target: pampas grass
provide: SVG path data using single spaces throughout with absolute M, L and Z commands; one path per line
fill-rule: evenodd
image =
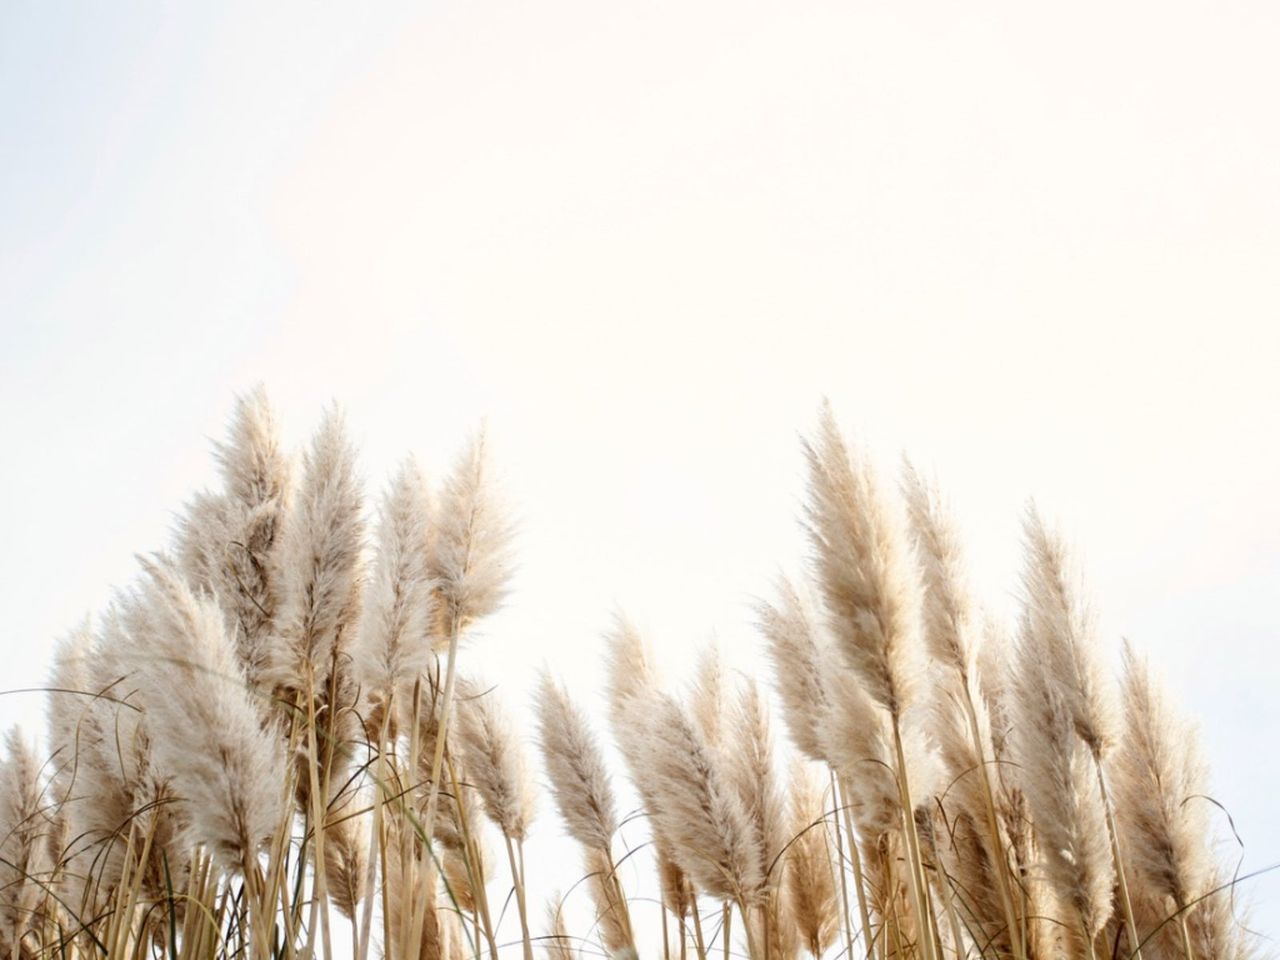
M 240 398 L 215 453 L 221 483 L 187 502 L 168 550 L 141 559 L 139 579 L 54 646 L 45 750 L 10 732 L 0 762 L 0 960 L 167 957 L 171 960 L 332 960 L 336 957 L 454 960 L 548 957 L 792 960 L 803 955 L 881 960 L 1249 960 L 1259 952 L 1237 918 L 1230 874 L 1217 858 L 1206 774 L 1193 734 L 1140 656 L 1126 645 L 1120 678 L 1110 674 L 1082 578 L 1062 536 L 1028 511 L 1017 630 L 992 617 L 970 585 L 960 531 L 936 487 L 906 463 L 896 490 L 857 443 L 847 443 L 826 407 L 806 444 L 808 576 L 777 581 L 771 597 L 754 605 L 769 676 L 741 677 L 708 644 L 692 677 L 666 682 L 639 630 L 619 612 L 600 640 L 606 676 L 601 701 L 623 769 L 593 727 L 595 700 L 543 671 L 529 708 L 477 680 L 468 663 L 482 621 L 508 600 L 513 527 L 481 432 L 436 482 L 410 459 L 389 479 L 372 525 L 341 415 L 330 410 L 296 465 L 280 437 L 263 391 Z M 529 905 L 544 901 L 545 864 L 525 857 L 527 839 L 551 825 L 535 818 L 539 780 L 578 856 L 580 882 L 552 898 L 541 936 L 533 934 Z

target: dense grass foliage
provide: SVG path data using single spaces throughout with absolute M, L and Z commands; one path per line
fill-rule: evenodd
M 621 615 L 603 642 L 611 732 L 641 809 L 622 813 L 598 730 L 554 675 L 530 679 L 537 692 L 533 716 L 513 716 L 466 663 L 465 639 L 506 597 L 511 527 L 491 480 L 482 436 L 465 450 L 436 490 L 410 460 L 391 478 L 371 526 L 340 417 L 330 413 L 298 460 L 285 454 L 261 391 L 241 397 L 217 457 L 222 487 L 189 501 L 168 551 L 142 558 L 140 575 L 101 615 L 58 642 L 50 683 L 46 750 L 11 732 L 0 772 L 0 953 L 3 957 L 412 958 L 639 956 L 791 960 L 796 957 L 1210 960 L 1254 957 L 1213 842 L 1205 771 L 1188 728 L 1138 655 L 1126 647 L 1119 678 L 1105 669 L 1086 595 L 1061 538 L 1027 510 L 1019 622 L 1008 627 L 988 616 L 968 588 L 962 546 L 938 493 L 907 464 L 895 486 L 841 436 L 828 410 L 806 445 L 809 583 L 782 582 L 757 611 L 777 712 L 761 683 L 727 674 L 713 648 L 679 692 L 659 681 L 643 638 Z M 570 893 L 595 921 L 575 930 L 524 854 L 537 810 L 527 741 L 536 741 L 551 804 L 580 853 L 582 882 Z M 773 717 L 784 720 L 789 742 L 775 742 Z M 620 823 L 637 820 L 625 848 Z

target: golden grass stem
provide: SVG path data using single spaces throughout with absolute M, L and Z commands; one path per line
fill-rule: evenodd
M 931 909 L 923 873 L 923 867 L 913 805 L 907 780 L 905 753 L 902 742 L 900 724 L 896 716 L 893 720 L 893 727 L 897 766 L 897 774 L 904 833 L 907 844 L 907 877 L 919 928 L 918 933 L 924 957 L 942 959 L 936 947 L 931 926 Z
M 849 789 L 846 783 L 837 799 L 843 815 L 849 839 L 849 859 L 852 871 L 856 897 L 858 902 L 864 947 L 868 960 L 872 957 L 873 943 L 869 910 L 866 897 L 865 883 L 857 837 L 852 820 L 852 814 L 848 804 Z M 841 863 L 840 871 L 843 876 L 843 867 Z
M 691 909 L 691 913 L 693 924 L 695 947 L 699 960 L 707 960 L 707 954 L 698 905 L 696 897 L 694 897 Z
M 988 769 L 983 736 L 982 738 L 967 676 L 962 678 L 965 708 L 972 740 L 980 761 L 984 803 L 992 851 L 999 861 L 995 866 L 998 888 L 1015 960 L 1026 960 L 1026 949 L 1019 916 L 1026 911 L 1014 912 L 1009 862 L 1001 837 L 998 814 L 996 813 L 991 773 Z
M 451 619 L 448 634 L 448 647 L 445 684 L 441 700 L 440 717 L 431 770 L 428 800 L 423 825 L 424 834 L 428 837 L 432 837 L 439 798 L 439 784 L 443 763 L 446 738 L 456 682 L 457 655 L 460 626 L 456 619 Z
M 1127 881 L 1125 868 L 1111 801 L 1103 772 L 1100 758 L 1095 754 L 1094 765 L 1105 812 L 1111 848 L 1115 866 L 1119 898 L 1124 917 L 1126 932 L 1132 948 L 1131 957 L 1135 960 L 1143 960 Z
M 504 836 L 505 845 L 513 881 L 517 906 L 518 917 L 521 929 L 524 960 L 533 960 L 532 946 L 528 923 L 523 874 L 518 864 L 515 846 L 510 836 Z
M 1179 927 L 1181 939 L 1185 956 L 1185 960 L 1198 960 L 1192 945 L 1190 934 L 1187 923 L 1187 914 L 1184 909 L 1179 915 Z
M 846 818 L 843 815 L 840 793 L 837 787 L 835 770 L 833 766 L 828 768 L 829 773 L 833 807 L 832 811 L 835 836 L 837 858 L 833 870 L 838 880 L 841 895 L 842 921 L 846 944 L 846 957 L 853 960 L 853 938 L 844 859 L 841 821 Z M 850 836 L 849 841 L 851 845 L 856 843 L 856 838 Z M 870 950 L 869 943 L 864 943 L 865 947 Z

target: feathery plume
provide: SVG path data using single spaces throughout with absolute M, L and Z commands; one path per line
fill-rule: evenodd
M 822 655 L 816 637 L 817 627 L 809 610 L 795 587 L 784 577 L 778 582 L 779 604 L 774 606 L 762 601 L 757 607 L 758 623 L 765 637 L 776 689 L 782 703 L 784 717 L 792 741 L 805 756 L 824 765 L 829 763 L 822 742 L 822 727 L 828 708 L 822 668 Z
M 726 697 L 723 660 L 717 643 L 713 640 L 704 646 L 699 653 L 694 680 L 688 699 L 690 715 L 705 743 L 712 748 L 718 748 L 723 740 L 728 708 Z
M 359 610 L 359 565 L 364 533 L 359 485 L 355 475 L 354 451 L 346 436 L 341 416 L 333 410 L 327 412 L 303 461 L 302 479 L 294 507 L 287 516 L 277 557 L 281 596 L 275 619 L 275 637 L 267 662 L 268 679 L 281 689 L 307 690 L 309 677 L 312 691 L 325 687 L 334 655 L 342 646 Z
M 326 818 L 324 849 L 325 866 L 328 894 L 336 909 L 349 920 L 354 920 L 359 905 L 367 893 L 367 815 L 360 812 L 371 802 L 361 791 L 351 790 L 339 796 L 331 806 Z
M 784 855 L 784 874 L 791 914 L 804 947 L 817 959 L 833 943 L 838 932 L 839 916 L 833 869 L 843 869 L 842 865 L 834 864 L 825 821 L 827 815 L 822 786 L 807 768 L 796 765 L 792 771 L 789 817 L 791 839 Z
M 631 698 L 645 691 L 657 687 L 657 678 L 650 651 L 635 625 L 621 613 L 615 613 L 613 628 L 605 634 L 606 652 L 606 680 L 611 719 L 616 729 L 626 709 L 626 705 Z
M 683 920 L 696 908 L 696 895 L 690 880 L 676 858 L 676 844 L 664 834 L 657 813 L 660 801 L 648 776 L 646 741 L 632 724 L 631 709 L 636 700 L 652 696 L 658 689 L 657 676 L 650 651 L 635 625 L 621 613 L 616 612 L 612 629 L 606 633 L 606 689 L 611 725 L 615 741 L 627 766 L 631 781 L 639 794 L 652 831 L 654 852 L 663 904 L 673 915 Z
M 40 774 L 40 765 L 33 750 L 15 726 L 7 734 L 5 740 L 6 755 L 0 766 L 0 926 L 0 944 L 17 956 L 36 920 L 36 914 L 52 869 L 48 853 L 48 835 L 50 827 L 46 814 L 46 800 Z
M 1024 605 L 1021 642 L 1059 689 L 1058 694 L 1075 728 L 1096 759 L 1100 759 L 1115 741 L 1116 711 L 1106 675 L 1097 659 L 1094 618 L 1072 576 L 1064 542 L 1047 528 L 1033 506 L 1029 506 L 1023 522 L 1027 556 L 1023 574 Z
M 547 960 L 578 960 L 578 954 L 573 945 L 574 941 L 568 931 L 561 907 L 563 901 L 557 892 L 547 903 L 547 926 L 548 932 L 543 939 Z
M 804 444 L 809 468 L 807 516 L 815 568 L 825 597 L 830 630 L 839 649 L 859 677 L 869 695 L 896 719 L 910 703 L 919 675 L 918 657 L 920 597 L 900 523 L 885 499 L 866 456 L 851 458 L 829 408 L 824 405 L 817 438 Z
M 181 883 L 190 860 L 182 816 L 175 801 L 169 773 L 160 769 L 155 761 L 148 726 L 128 661 L 129 639 L 118 608 L 108 609 L 85 661 L 88 697 L 77 732 L 74 787 L 59 809 L 66 818 L 70 842 L 65 854 L 64 886 L 72 911 L 89 918 L 121 879 L 127 858 L 140 855 L 139 838 L 150 838 L 150 857 L 142 866 L 141 887 L 151 896 L 165 891 L 165 865 L 174 883 Z
M 764 892 L 764 877 L 752 843 L 749 817 L 715 754 L 705 745 L 679 705 L 667 695 L 653 691 L 630 700 L 625 736 L 631 741 L 631 749 L 641 761 L 641 769 L 654 802 L 649 811 L 657 830 L 667 841 L 676 863 L 707 892 L 719 899 L 754 905 Z
M 234 640 L 247 676 L 255 686 L 268 656 L 267 645 L 279 598 L 279 571 L 275 568 L 274 554 L 290 500 L 290 464 L 280 444 L 272 410 L 261 385 L 237 398 L 227 441 L 215 444 L 215 456 L 223 476 L 222 494 L 199 493 L 188 506 L 177 530 L 177 558 L 190 584 L 215 596 L 226 616 L 227 630 Z
M 925 646 L 935 660 L 956 670 L 966 680 L 972 671 L 978 638 L 976 618 L 966 580 L 959 537 L 934 485 L 923 480 L 910 462 L 904 458 L 901 483 L 909 521 L 909 528 L 923 587 L 922 623 Z
M 139 698 L 144 707 L 157 765 L 169 773 L 182 800 L 192 839 L 205 844 L 227 869 L 242 869 L 252 863 L 263 841 L 271 835 L 280 819 L 279 789 L 284 780 L 283 758 L 277 740 L 260 726 L 257 711 L 224 628 L 221 614 L 210 600 L 196 598 L 169 563 L 144 561 L 147 578 L 124 605 L 124 619 L 129 632 L 128 660 L 140 679 Z
M 458 704 L 458 724 L 459 743 L 469 775 L 484 804 L 485 811 L 507 838 L 523 841 L 533 816 L 533 790 L 528 774 L 522 745 L 507 714 L 491 691 L 484 691 L 469 684 L 460 684 L 461 699 Z
M 1125 732 L 1113 761 L 1118 821 L 1122 824 L 1134 878 L 1152 894 L 1168 901 L 1175 910 L 1165 910 L 1165 915 L 1182 910 L 1210 890 L 1214 869 L 1207 840 L 1211 833 L 1206 810 L 1206 770 L 1200 757 L 1196 733 L 1171 710 L 1147 663 L 1126 643 L 1123 648 Z
M 437 513 L 437 528 L 429 559 L 429 571 L 438 593 L 439 613 L 444 625 L 444 639 L 465 629 L 468 624 L 493 612 L 505 597 L 509 575 L 509 554 L 513 528 L 499 501 L 490 476 L 485 434 L 482 430 L 469 444 L 446 479 Z
M 83 623 L 55 644 L 49 683 L 52 692 L 47 705 L 47 725 L 51 759 L 52 778 L 55 789 L 55 802 L 61 804 L 66 801 L 73 786 L 82 725 L 87 713 L 91 694 L 89 687 L 89 659 L 92 646 L 92 631 L 87 617 Z
M 728 729 L 724 749 L 727 773 L 734 785 L 749 821 L 760 869 L 766 876 L 767 887 L 777 890 L 782 872 L 774 864 L 785 843 L 785 804 L 775 770 L 768 707 L 756 684 L 749 680 L 744 682 L 737 698 L 728 714 Z
M 430 531 L 429 524 L 431 505 L 422 473 L 411 459 L 399 468 L 382 503 L 377 550 L 370 581 L 366 587 L 358 638 L 357 663 L 364 697 L 374 706 L 366 720 L 370 729 L 380 731 L 382 713 L 390 700 L 401 703 L 401 714 L 412 711 L 408 705 L 416 679 L 427 669 L 431 651 L 429 635 L 434 606 L 429 568 Z M 390 717 L 389 739 L 394 739 L 400 725 L 397 717 Z
M 1046 876 L 1061 897 L 1078 915 L 1084 937 L 1091 943 L 1111 917 L 1115 869 L 1109 846 L 1105 808 L 1088 745 L 1077 733 L 1071 710 L 1061 692 L 1061 686 L 1047 676 L 1038 645 L 1024 641 L 1018 653 L 1019 661 L 1016 734 L 1017 754 L 1021 759 L 1020 784 L 1032 816 Z
M 540 742 L 549 777 L 552 794 L 569 834 L 585 847 L 608 852 L 617 826 L 616 807 L 609 776 L 599 745 L 583 713 L 572 701 L 564 687 L 544 671 L 540 678 L 537 696 Z
M 823 750 L 850 790 L 850 811 L 860 831 L 869 836 L 898 831 L 902 825 L 895 750 L 890 716 L 886 710 L 872 700 L 852 673 L 844 665 L 836 651 L 827 650 L 824 657 L 829 664 L 825 675 L 829 688 L 828 706 L 822 726 Z M 928 803 L 938 783 L 938 764 L 928 742 L 918 727 L 912 724 L 904 732 L 904 752 L 907 763 L 905 774 L 913 789 L 917 809 Z
M 768 708 L 755 682 L 747 679 L 728 713 L 724 743 L 722 748 L 728 776 L 734 785 L 747 816 L 755 855 L 764 879 L 764 899 L 758 920 L 768 956 L 790 956 L 794 954 L 794 924 L 789 914 L 781 855 L 786 844 L 785 803 L 775 770 Z

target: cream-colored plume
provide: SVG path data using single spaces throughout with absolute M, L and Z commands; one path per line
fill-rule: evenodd
M 840 435 L 829 408 L 824 406 L 816 438 L 804 445 L 809 467 L 807 515 L 815 569 L 825 598 L 828 623 L 834 641 L 871 697 L 896 719 L 909 706 L 920 677 L 920 593 L 901 520 L 886 499 L 871 464 L 864 455 L 852 457 Z
M 601 750 L 584 714 L 572 701 L 564 687 L 544 671 L 541 675 L 536 696 L 540 743 L 552 794 L 568 833 L 585 847 L 608 852 L 617 826 L 616 806 L 610 779 Z
M 1015 741 L 1019 758 L 1018 781 L 1027 799 L 1046 876 L 1061 899 L 1072 907 L 1078 919 L 1061 918 L 1070 931 L 1079 931 L 1088 942 L 1096 938 L 1112 915 L 1112 893 L 1117 879 L 1109 844 L 1106 812 L 1089 746 L 1078 734 L 1071 709 L 1062 692 L 1062 685 L 1048 676 L 1034 636 L 1024 633 L 1019 653 Z
M 834 942 L 839 930 L 839 915 L 834 871 L 844 867 L 835 862 L 835 853 L 829 841 L 826 804 L 821 784 L 809 768 L 797 764 L 792 769 L 788 815 L 790 840 L 783 857 L 784 874 L 791 913 L 803 945 L 816 959 Z
M 1186 908 L 1210 890 L 1216 872 L 1208 842 L 1212 835 L 1208 815 L 1207 771 L 1200 756 L 1197 735 L 1187 723 L 1175 715 L 1149 667 L 1126 642 L 1124 649 L 1124 683 L 1125 727 L 1112 767 L 1118 817 L 1135 884 L 1145 887 L 1148 893 L 1165 901 L 1165 916 Z
M 291 487 L 290 462 L 280 443 L 272 411 L 262 386 L 237 398 L 227 441 L 215 445 L 215 456 L 222 472 L 223 489 L 220 494 L 201 493 L 188 505 L 177 531 L 177 559 L 192 587 L 212 593 L 225 613 L 228 633 L 234 638 L 243 667 L 251 683 L 256 684 L 266 661 L 270 633 L 280 597 L 280 574 L 274 556 L 289 506 Z
M 629 743 L 623 750 L 639 758 L 640 774 L 654 802 L 649 811 L 656 831 L 669 843 L 669 850 L 682 870 L 713 897 L 753 905 L 764 894 L 764 880 L 748 814 L 717 753 L 706 746 L 695 727 L 677 703 L 667 695 L 652 691 L 632 698 L 627 707 L 627 721 L 619 735 Z
M 412 716 L 412 692 L 418 677 L 427 670 L 431 654 L 430 634 L 435 602 L 429 568 L 431 504 L 423 474 L 412 460 L 406 460 L 396 473 L 382 503 L 375 558 L 365 590 L 355 660 L 363 695 L 372 708 L 366 721 L 371 730 L 379 730 L 388 702 L 400 704 L 395 716 L 387 717 L 389 739 L 394 739 L 404 717 Z
M 1108 677 L 1098 658 L 1095 621 L 1061 537 L 1049 531 L 1034 507 L 1028 507 L 1024 520 L 1026 555 L 1023 574 L 1024 604 L 1020 638 L 1026 655 L 1033 657 L 1058 689 L 1058 695 L 1076 730 L 1096 758 L 1102 758 L 1116 739 L 1117 719 L 1115 697 Z
M 37 945 L 27 942 L 28 933 L 37 925 L 37 907 L 44 898 L 44 891 L 50 881 L 53 865 L 48 853 L 51 826 L 48 816 L 48 803 L 36 754 L 15 726 L 5 737 L 5 757 L 0 763 L 0 947 L 14 957 L 35 955 L 27 952 Z
M 254 862 L 262 843 L 275 832 L 281 816 L 280 801 L 285 769 L 280 742 L 260 726 L 257 710 L 219 611 L 210 599 L 196 598 L 171 565 L 163 561 L 144 561 L 146 577 L 125 603 L 124 618 L 128 631 L 127 664 L 134 670 L 157 765 L 173 778 L 174 789 L 182 801 L 192 840 L 205 844 L 226 869 L 241 869 Z
M 525 752 L 509 716 L 493 691 L 471 682 L 460 684 L 457 716 L 459 744 L 468 774 L 482 800 L 486 813 L 505 836 L 513 840 L 523 840 L 534 815 L 534 794 L 525 758 Z
M 277 558 L 280 597 L 267 664 L 267 679 L 277 687 L 295 691 L 318 691 L 326 686 L 334 657 L 355 625 L 359 602 L 359 570 L 364 533 L 360 487 L 355 473 L 354 450 L 347 438 L 341 415 L 332 409 L 325 416 L 303 461 L 301 482 L 282 532 Z
M 485 433 L 481 431 L 468 445 L 445 480 L 436 515 L 436 529 L 429 560 L 429 571 L 438 594 L 439 614 L 443 623 L 442 638 L 461 632 L 472 622 L 493 612 L 505 597 L 510 573 L 509 557 L 513 528 L 495 488 L 488 459 Z
M 792 740 L 798 749 L 810 759 L 825 764 L 829 763 L 823 744 L 823 725 L 827 718 L 827 696 L 823 673 L 823 657 L 817 638 L 817 625 L 806 603 L 793 585 L 783 577 L 778 583 L 779 602 L 777 606 L 762 602 L 757 607 L 760 628 L 765 637 L 776 689 L 782 704 L 784 718 Z

